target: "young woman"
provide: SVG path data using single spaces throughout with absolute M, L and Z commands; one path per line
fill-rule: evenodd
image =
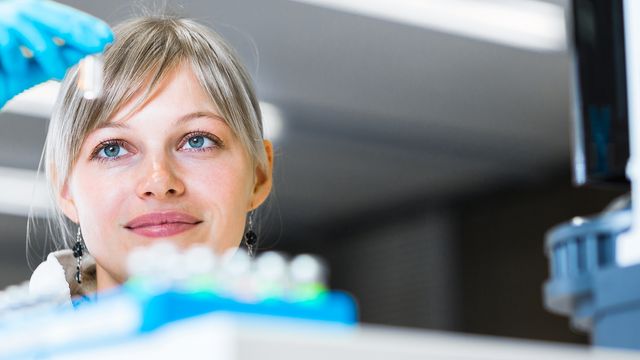
M 260 110 L 249 76 L 233 50 L 209 28 L 188 19 L 161 16 L 136 18 L 114 27 L 115 40 L 104 51 L 104 91 L 98 99 L 86 100 L 76 85 L 79 76 L 77 67 L 71 68 L 65 76 L 49 128 L 45 147 L 44 168 L 56 206 L 55 224 L 60 231 L 56 239 L 63 250 L 53 253 L 33 272 L 30 287 L 35 293 L 52 286 L 52 273 L 63 272 L 71 296 L 87 295 L 116 286 L 127 279 L 126 256 L 134 247 L 150 245 L 160 240 L 168 240 L 180 247 L 202 244 L 219 253 L 239 246 L 246 231 L 247 218 L 268 198 L 272 183 L 273 152 L 271 142 L 263 140 Z

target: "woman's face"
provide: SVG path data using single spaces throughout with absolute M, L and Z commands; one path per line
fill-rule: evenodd
M 85 243 L 90 253 L 96 258 L 99 288 L 106 288 L 126 280 L 126 255 L 132 248 L 151 244 L 164 239 L 183 247 L 193 244 L 206 244 L 217 252 L 238 246 L 242 238 L 247 212 L 259 206 L 268 195 L 271 185 L 271 166 L 266 174 L 253 165 L 247 152 L 201 88 L 189 67 L 180 66 L 163 82 L 149 99 L 135 113 L 129 113 L 137 98 L 125 105 L 108 123 L 92 132 L 85 139 L 75 165 L 60 196 L 60 204 L 66 215 L 81 226 Z M 271 143 L 264 141 L 270 164 L 272 160 Z

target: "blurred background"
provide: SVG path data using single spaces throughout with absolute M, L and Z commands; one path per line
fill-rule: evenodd
M 358 298 L 362 322 L 523 338 L 584 343 L 587 337 L 570 329 L 567 318 L 550 314 L 543 309 L 541 288 L 547 276 L 547 261 L 543 249 L 545 231 L 575 216 L 598 212 L 627 189 L 575 189 L 571 184 L 570 97 L 570 59 L 565 40 L 564 13 L 568 1 L 491 0 L 381 1 L 200 0 L 132 5 L 128 0 L 64 2 L 115 24 L 140 12 L 139 8 L 164 8 L 189 16 L 214 27 L 237 49 L 254 78 L 263 107 L 266 131 L 276 146 L 275 190 L 261 218 L 261 248 L 292 253 L 310 252 L 322 255 L 330 266 L 332 287 L 349 291 Z M 28 206 L 41 206 L 32 189 L 42 185 L 35 175 L 47 129 L 47 110 L 56 94 L 43 92 L 29 106 L 8 108 L 0 116 L 0 288 L 29 278 L 25 245 Z

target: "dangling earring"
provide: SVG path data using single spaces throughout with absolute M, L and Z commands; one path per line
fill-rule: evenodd
M 253 222 L 253 217 L 254 211 L 249 212 L 248 225 L 248 229 L 245 234 L 244 238 L 248 253 L 250 257 L 255 257 L 255 249 L 257 242 L 258 238 L 256 234 L 253 229 L 254 225 Z
M 73 255 L 76 259 L 77 263 L 76 266 L 76 270 L 75 279 L 78 284 L 82 284 L 82 280 L 80 268 L 84 247 L 82 243 L 81 229 L 79 225 L 77 231 L 76 241 L 73 247 Z

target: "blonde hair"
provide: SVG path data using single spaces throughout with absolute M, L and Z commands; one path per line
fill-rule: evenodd
M 174 16 L 145 16 L 127 21 L 114 28 L 115 40 L 104 52 L 104 92 L 97 100 L 85 100 L 76 86 L 78 75 L 77 67 L 71 68 L 62 83 L 61 90 L 50 121 L 44 151 L 45 172 L 50 194 L 55 200 L 55 194 L 59 194 L 76 161 L 85 137 L 99 125 L 109 120 L 121 107 L 142 92 L 134 108 L 142 104 L 155 88 L 177 66 L 184 63 L 189 64 L 199 83 L 247 151 L 254 165 L 267 169 L 268 161 L 263 142 L 261 113 L 250 77 L 233 49 L 214 31 L 192 20 Z M 48 224 L 56 249 L 70 246 L 75 238 L 75 228 L 56 206 Z

